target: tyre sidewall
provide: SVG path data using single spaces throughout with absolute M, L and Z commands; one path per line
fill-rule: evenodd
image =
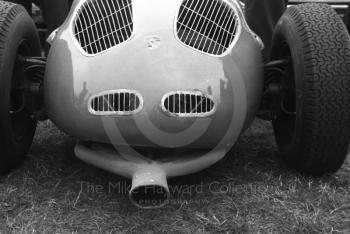
M 345 23 L 347 27 L 348 32 L 350 32 L 350 6 L 349 4 L 347 12 L 345 16 Z
M 288 15 L 283 15 L 277 25 L 275 31 L 273 43 L 274 46 L 271 53 L 271 59 L 280 59 L 280 49 L 286 42 L 289 47 L 293 63 L 294 78 L 296 95 L 296 110 L 295 123 L 291 138 L 292 140 L 288 142 L 284 142 L 284 134 L 286 134 L 286 128 L 290 128 L 293 127 L 284 122 L 285 118 L 277 118 L 274 122 L 274 130 L 276 135 L 276 139 L 279 144 L 281 153 L 290 163 L 294 163 L 297 161 L 295 156 L 301 153 L 297 151 L 300 149 L 302 128 L 303 128 L 303 96 L 304 84 L 303 80 L 304 74 L 303 57 L 301 52 L 302 50 L 302 45 L 295 26 L 293 28 L 293 19 Z

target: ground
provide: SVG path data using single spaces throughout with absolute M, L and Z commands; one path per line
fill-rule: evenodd
M 234 148 L 223 161 L 200 173 L 170 180 L 169 184 L 173 197 L 170 204 L 163 209 L 153 210 L 139 210 L 130 204 L 127 194 L 127 187 L 131 185 L 128 180 L 85 164 L 73 156 L 74 139 L 62 133 L 49 122 L 40 124 L 30 153 L 23 166 L 4 177 L 0 177 L 0 233 L 91 233 L 157 232 L 186 233 L 235 233 L 239 232 L 262 233 L 350 233 L 350 158 L 338 173 L 318 178 L 307 176 L 290 169 L 279 159 L 270 123 L 255 120 L 254 125 L 244 134 Z

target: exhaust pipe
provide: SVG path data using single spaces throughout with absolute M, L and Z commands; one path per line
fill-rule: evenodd
M 132 203 L 136 206 L 140 208 L 147 209 L 151 209 L 160 208 L 164 206 L 168 203 L 170 195 L 165 172 L 157 167 L 152 167 L 148 168 L 143 168 L 135 172 L 132 177 L 132 187 L 129 193 L 129 197 Z

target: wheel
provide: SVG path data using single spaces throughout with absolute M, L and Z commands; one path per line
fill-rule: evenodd
M 18 58 L 21 56 L 40 56 L 41 52 L 39 38 L 34 24 L 25 9 L 21 6 L 8 2 L 0 1 L 0 130 L 0 173 L 3 174 L 19 164 L 23 160 L 31 145 L 36 127 L 36 121 L 31 118 L 31 115 L 26 106 L 26 96 L 24 92 L 26 85 L 28 85 L 28 80 L 25 73 L 25 68 Z
M 343 22 L 333 9 L 327 5 L 321 4 L 302 4 L 288 8 L 279 21 L 274 31 L 271 56 L 272 60 L 286 59 L 288 65 L 285 68 L 281 86 L 283 91 L 280 110 L 276 114 L 273 124 L 276 140 L 281 154 L 288 164 L 300 171 L 315 175 L 321 175 L 325 173 L 338 171 L 346 158 L 349 140 L 350 124 L 350 39 Z
M 347 12 L 344 19 L 345 21 L 346 27 L 347 25 L 348 32 L 350 32 L 350 6 L 349 4 L 347 11 Z

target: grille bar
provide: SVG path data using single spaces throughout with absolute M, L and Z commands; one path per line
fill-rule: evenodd
M 178 39 L 186 45 L 205 53 L 218 56 L 224 54 L 232 44 L 238 33 L 239 20 L 238 16 L 232 7 L 222 0 L 184 0 L 179 11 L 176 24 L 176 30 Z
M 131 90 L 112 90 L 114 91 L 109 91 L 101 93 L 92 97 L 89 102 L 89 110 L 91 114 L 98 115 L 130 115 L 135 114 L 140 111 L 143 107 L 143 101 L 142 97 L 138 92 Z
M 132 0 L 88 0 L 82 5 L 77 14 L 74 25 L 74 35 L 83 50 L 89 54 L 97 54 L 124 42 L 132 36 L 133 30 L 133 21 Z
M 162 107 L 163 111 L 173 116 L 180 117 L 206 117 L 212 114 L 215 110 L 215 103 L 211 97 L 207 96 L 202 93 L 198 91 L 179 91 L 175 92 L 172 92 L 165 95 L 162 100 Z

